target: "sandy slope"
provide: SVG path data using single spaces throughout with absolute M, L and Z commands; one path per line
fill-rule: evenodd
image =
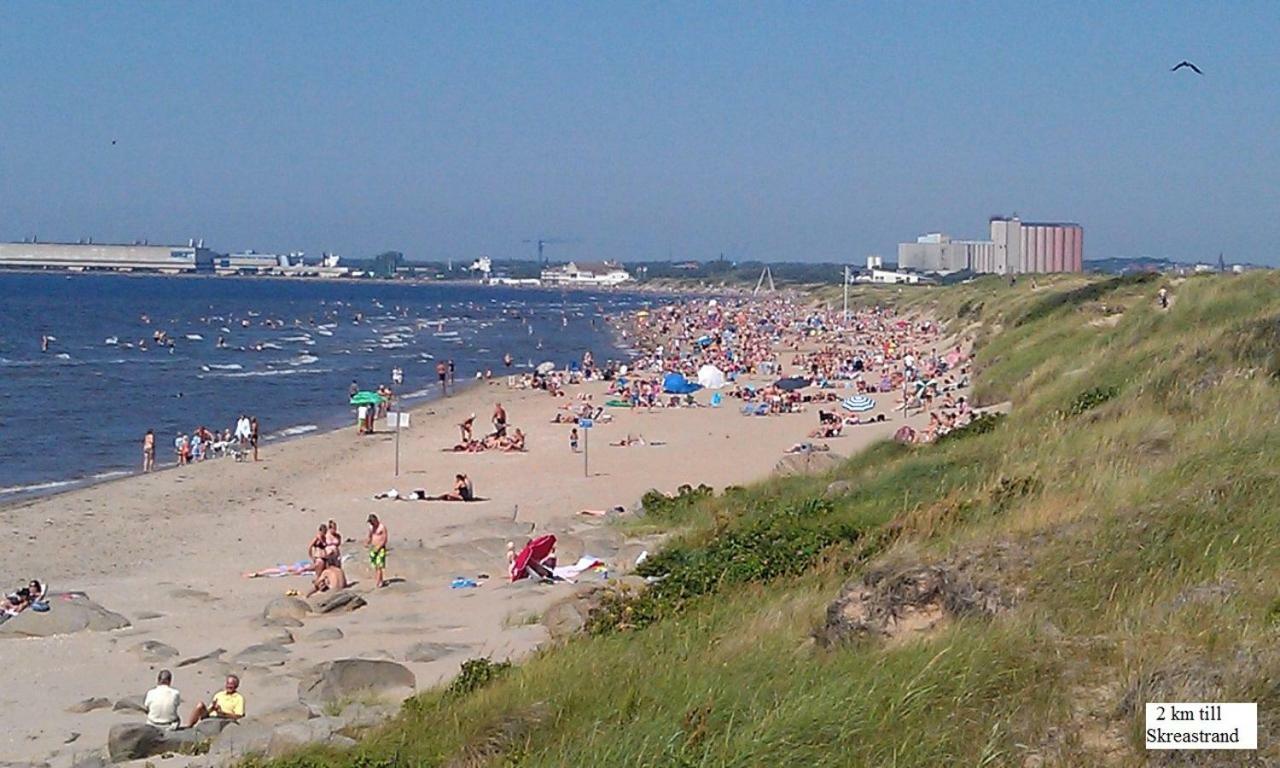
M 401 439 L 401 476 L 392 477 L 393 439 L 389 434 L 358 438 L 351 429 L 268 447 L 260 464 L 220 460 L 101 485 L 0 510 L 5 535 L 0 541 L 0 574 L 7 588 L 36 576 L 61 589 L 83 589 L 101 604 L 134 620 L 131 629 L 39 639 L 0 639 L 0 712 L 6 713 L 0 748 L 5 760 L 36 760 L 102 748 L 110 725 L 140 717 L 108 709 L 69 715 L 64 708 L 90 696 L 117 698 L 146 692 L 161 667 L 222 647 L 222 660 L 175 669 L 175 684 L 188 702 L 211 694 L 228 670 L 240 671 L 251 715 L 295 700 L 296 672 L 319 660 L 379 654 L 403 662 L 405 649 L 421 640 L 455 644 L 457 652 L 431 663 L 408 663 L 423 688 L 452 676 L 462 660 L 477 655 L 509 656 L 528 651 L 546 638 L 545 629 L 527 619 L 573 588 L 505 584 L 502 544 L 528 528 L 562 535 L 579 528 L 560 553 L 568 560 L 580 549 L 615 560 L 635 557 L 610 527 L 576 515 L 579 509 L 634 504 L 645 490 L 703 482 L 718 488 L 762 477 L 818 421 L 813 413 L 762 418 L 742 417 L 733 406 L 634 413 L 614 408 L 615 422 L 592 430 L 590 478 L 583 475 L 582 456 L 569 452 L 567 426 L 548 423 L 563 399 L 507 389 L 505 383 L 479 386 L 421 409 Z M 336 517 L 345 536 L 362 538 L 368 512 L 381 514 L 392 532 L 389 574 L 407 581 L 374 593 L 363 566 L 349 569 L 370 605 L 353 613 L 307 619 L 282 666 L 247 665 L 233 661 L 240 650 L 280 634 L 259 621 L 263 605 L 289 588 L 307 590 L 306 578 L 243 579 L 242 571 L 301 559 L 318 522 Z M 439 451 L 457 439 L 456 422 L 474 410 L 480 432 L 497 400 L 529 435 L 529 453 L 456 455 Z M 371 495 L 386 488 L 446 490 L 455 471 L 468 472 L 486 501 L 469 504 L 373 501 Z M 845 456 L 902 424 L 898 422 L 853 428 L 830 445 Z M 161 640 L 181 655 L 165 662 L 143 661 L 132 648 L 144 640 Z M 476 590 L 451 590 L 450 579 L 485 571 L 497 577 Z M 606 445 L 630 432 L 665 444 L 623 448 Z M 317 630 L 336 627 L 346 635 L 340 640 L 307 640 Z M 343 549 L 363 564 L 365 551 L 354 542 Z M 601 401 L 601 384 L 584 387 Z

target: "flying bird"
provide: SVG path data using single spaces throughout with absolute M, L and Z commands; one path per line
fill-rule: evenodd
M 1172 67 L 1170 71 L 1177 71 L 1185 67 L 1190 69 L 1196 73 L 1203 76 L 1203 72 L 1194 64 L 1188 61 L 1184 60 Z

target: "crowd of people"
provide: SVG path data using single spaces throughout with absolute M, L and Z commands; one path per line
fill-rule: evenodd
M 181 432 L 176 436 L 173 443 L 176 462 L 179 466 L 232 455 L 239 461 L 250 459 L 259 462 L 260 425 L 256 416 L 240 414 L 234 427 L 220 432 L 208 429 L 204 424 L 195 428 L 189 433 Z M 143 472 L 152 472 L 156 466 L 156 437 L 154 431 L 149 429 L 144 435 L 142 447 L 143 457 Z

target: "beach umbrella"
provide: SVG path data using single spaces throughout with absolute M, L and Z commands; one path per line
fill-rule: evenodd
M 774 386 L 785 391 L 793 391 L 801 389 L 810 385 L 811 380 L 801 377 L 787 377 L 774 382 Z
M 673 372 L 665 375 L 663 381 L 663 391 L 672 394 L 690 394 L 701 389 L 702 385 L 692 382 L 685 378 L 683 374 Z
M 697 380 L 699 384 L 708 389 L 719 389 L 726 386 L 726 378 L 724 372 L 714 365 L 708 364 L 699 368 L 697 375 Z
M 536 372 L 542 375 L 548 374 L 555 370 L 555 364 L 551 361 L 545 361 L 536 366 Z
M 875 406 L 875 401 L 871 397 L 860 394 L 848 397 L 842 400 L 841 404 L 844 409 L 853 412 L 864 412 L 871 411 Z
M 513 582 L 524 578 L 528 575 L 527 570 L 529 562 L 541 563 L 549 555 L 556 545 L 556 536 L 547 534 L 535 538 L 525 545 L 516 556 L 511 568 L 510 576 Z
M 376 405 L 383 402 L 384 398 L 376 392 L 364 390 L 366 391 L 359 391 L 351 397 L 350 404 L 355 406 L 366 405 Z

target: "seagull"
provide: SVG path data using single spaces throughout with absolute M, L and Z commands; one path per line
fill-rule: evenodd
M 1184 60 L 1172 67 L 1170 71 L 1177 71 L 1185 67 L 1189 68 L 1197 74 L 1203 75 L 1203 72 L 1194 64 L 1188 61 Z

